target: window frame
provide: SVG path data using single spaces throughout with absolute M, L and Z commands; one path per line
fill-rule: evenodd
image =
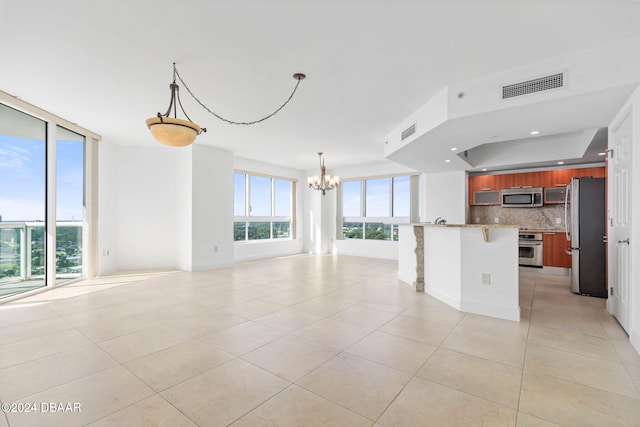
M 397 242 L 397 229 L 398 225 L 411 223 L 417 221 L 419 174 L 397 174 L 343 179 L 339 185 L 338 194 L 338 204 L 336 238 L 340 240 L 361 240 L 376 241 Z M 367 208 L 366 204 L 367 192 L 367 181 L 376 179 L 389 179 L 389 216 L 375 217 L 367 216 Z M 347 182 L 353 182 L 355 181 L 360 182 L 360 212 L 361 216 L 343 216 L 343 196 L 342 185 Z M 395 194 L 394 183 L 396 178 L 403 178 L 409 176 L 409 216 L 394 216 L 394 198 Z M 372 224 L 379 223 L 391 226 L 390 239 L 367 239 L 366 234 L 367 224 Z M 343 227 L 345 223 L 358 223 L 362 224 L 362 237 L 358 238 L 349 238 L 344 236 L 344 231 Z
M 249 171 L 236 169 L 234 172 L 234 186 L 236 174 L 244 175 L 244 215 L 234 215 L 234 243 L 245 243 L 274 242 L 292 240 L 296 240 L 296 197 L 297 179 L 260 173 Z M 257 216 L 251 215 L 251 177 L 270 178 L 270 215 L 263 215 Z M 288 181 L 290 184 L 290 215 L 275 215 L 276 205 L 276 181 Z M 249 239 L 249 223 L 263 223 L 269 222 L 269 239 Z M 289 237 L 274 237 L 274 223 L 282 223 L 289 222 Z M 235 223 L 244 223 L 244 239 L 235 240 Z M 234 187 L 234 198 L 236 193 Z
M 56 158 L 57 134 L 57 128 L 60 127 L 84 137 L 83 193 L 84 211 L 82 237 L 83 242 L 82 261 L 82 271 L 80 279 L 96 277 L 98 272 L 98 144 L 102 137 L 98 134 L 88 130 L 32 104 L 12 96 L 5 92 L 0 91 L 0 103 L 8 107 L 45 122 L 46 126 L 45 149 L 46 166 L 45 171 L 45 230 L 44 245 L 46 254 L 44 269 L 45 288 L 52 288 L 59 284 L 56 279 L 57 274 L 56 263 L 56 237 L 57 217 L 56 213 L 57 195 L 57 163 Z M 18 295 L 4 297 L 3 302 L 37 293 L 37 289 L 32 291 L 26 291 Z M 73 279 L 64 283 L 70 283 L 78 279 Z

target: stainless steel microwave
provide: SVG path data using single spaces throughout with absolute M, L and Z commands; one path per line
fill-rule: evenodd
M 502 189 L 502 207 L 539 207 L 543 206 L 543 190 L 539 187 L 534 188 L 520 188 Z

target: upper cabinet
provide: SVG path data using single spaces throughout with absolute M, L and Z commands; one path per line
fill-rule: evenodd
M 503 175 L 481 175 L 483 176 L 469 177 L 469 199 L 471 205 L 501 205 L 500 194 L 500 190 L 502 187 L 501 179 Z
M 512 188 L 535 187 L 542 187 L 542 178 L 543 172 L 527 172 L 529 173 L 509 174 L 505 174 L 501 180 L 503 184 L 503 188 Z
M 479 191 L 500 190 L 502 187 L 501 179 L 502 175 L 480 175 L 480 176 L 469 177 L 469 188 L 471 192 Z
M 554 187 L 544 187 L 544 204 L 562 204 L 565 202 L 567 190 L 567 186 L 563 184 L 559 184 Z
M 469 205 L 500 205 L 500 190 L 512 188 L 535 187 L 544 187 L 544 204 L 564 203 L 566 185 L 570 184 L 572 177 L 592 176 L 593 177 L 606 177 L 605 167 L 594 167 L 590 168 L 568 169 L 510 174 L 469 176 L 469 192 Z

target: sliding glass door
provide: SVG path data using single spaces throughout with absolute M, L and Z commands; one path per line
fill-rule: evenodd
M 0 298 L 44 286 L 45 282 L 45 254 L 46 184 L 46 122 L 4 105 L 0 104 Z
M 87 271 L 86 252 L 88 237 L 86 211 L 86 137 L 53 122 L 44 120 L 0 103 L 0 298 L 85 276 Z

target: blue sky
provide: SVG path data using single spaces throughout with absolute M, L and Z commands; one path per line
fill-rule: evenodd
M 0 133 L 0 213 L 3 221 L 43 221 L 45 213 L 45 143 L 43 139 L 26 139 Z M 82 220 L 83 208 L 83 142 L 76 140 L 57 140 L 57 214 L 58 220 Z
M 250 176 L 250 199 L 251 209 L 250 216 L 271 216 L 271 178 L 258 176 Z M 291 216 L 291 182 L 287 180 L 274 179 L 275 183 L 274 194 L 275 192 L 274 208 L 276 216 Z M 245 174 L 239 173 L 234 173 L 234 215 L 239 216 L 244 216 L 246 184 L 245 183 Z
M 379 178 L 366 180 L 366 217 L 388 217 L 391 215 L 390 210 L 390 178 Z M 407 217 L 411 214 L 409 212 L 410 200 L 410 176 L 393 177 L 393 217 Z M 356 181 L 342 181 L 343 207 L 343 216 L 348 217 L 360 217 L 361 191 L 361 180 Z

